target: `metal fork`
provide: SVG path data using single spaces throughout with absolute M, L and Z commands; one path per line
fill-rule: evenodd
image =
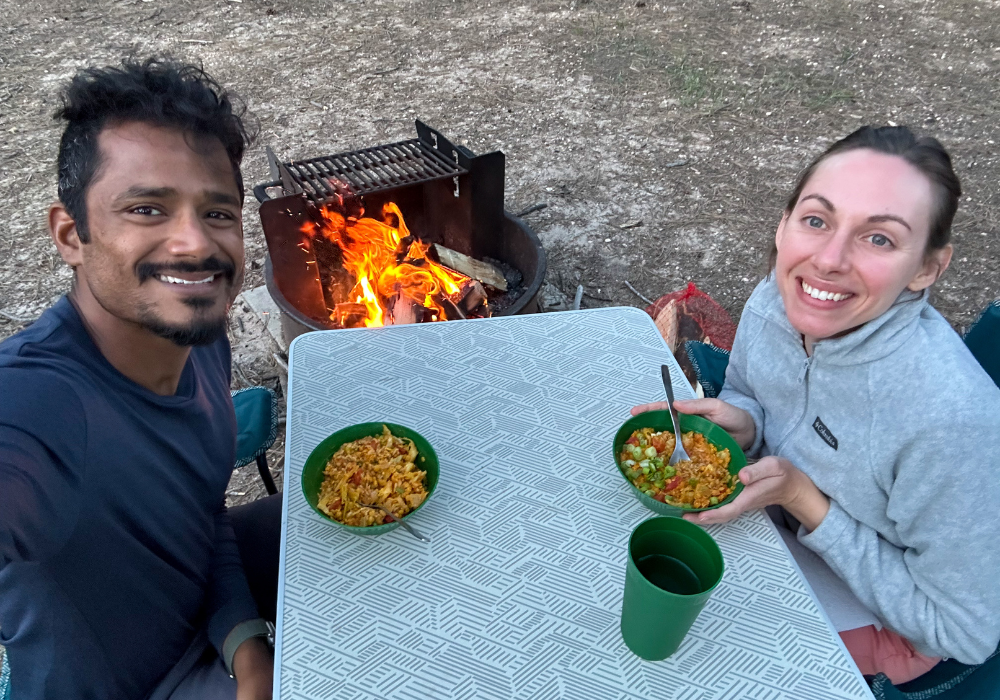
M 423 535 L 418 531 L 403 520 L 394 516 L 389 510 L 377 505 L 364 504 L 359 502 L 359 505 L 363 507 L 380 510 L 388 516 L 392 520 L 397 522 L 413 536 L 417 539 L 430 544 L 430 540 Z
M 675 446 L 668 462 L 669 465 L 676 465 L 679 461 L 691 460 L 683 447 L 679 422 L 678 415 L 674 407 L 674 396 L 669 367 L 668 365 L 661 365 L 661 372 L 664 386 L 668 399 L 668 407 L 674 427 L 675 441 Z

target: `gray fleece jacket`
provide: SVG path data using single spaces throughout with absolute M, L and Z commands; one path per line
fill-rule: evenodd
M 905 292 L 886 313 L 845 336 L 816 342 L 812 358 L 806 356 L 800 335 L 791 327 L 773 276 L 759 283 L 743 311 L 720 398 L 751 413 L 757 429 L 751 453 L 783 456 L 808 475 L 831 500 L 830 512 L 813 532 L 799 531 L 798 540 L 821 556 L 884 625 L 911 641 L 924 654 L 954 658 L 967 664 L 979 664 L 998 648 L 1000 627 L 1000 392 L 946 321 L 927 301 L 927 293 Z

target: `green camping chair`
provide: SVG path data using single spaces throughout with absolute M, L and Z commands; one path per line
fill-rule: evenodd
M 932 698 L 939 700 L 1000 700 L 1000 650 L 980 665 L 970 666 L 951 660 L 941 662 L 927 673 L 911 682 L 894 686 L 883 673 L 868 679 L 876 700 L 925 700 Z M 996 384 L 1000 387 L 1000 300 L 987 307 L 963 337 L 965 344 Z M 717 397 L 723 386 L 730 354 L 726 350 L 696 341 L 686 341 L 685 350 L 706 397 Z
M 243 388 L 231 393 L 236 414 L 238 431 L 235 469 L 256 461 L 259 474 L 268 494 L 276 494 L 277 490 L 267 462 L 266 453 L 276 439 L 278 422 L 278 409 L 277 398 L 272 390 L 261 386 Z
M 992 303 L 982 312 L 977 320 L 966 332 L 963 338 L 966 345 L 995 383 L 1000 387 L 1000 299 Z
M 879 674 L 873 678 L 868 678 L 870 687 L 876 700 L 926 700 L 930 698 L 937 700 L 1000 700 L 1000 649 L 981 665 L 969 666 L 953 660 L 943 661 L 922 676 L 910 682 L 894 686 L 884 674 Z

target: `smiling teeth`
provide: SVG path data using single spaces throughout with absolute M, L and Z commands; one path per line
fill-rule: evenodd
M 204 284 L 212 282 L 216 276 L 216 274 L 212 274 L 212 275 L 204 279 L 196 281 L 191 281 L 166 275 L 158 275 L 158 277 L 161 281 L 173 284 L 180 284 L 189 285 Z
M 836 293 L 819 290 L 810 286 L 803 280 L 801 284 L 803 290 L 810 296 L 815 299 L 822 300 L 840 301 L 847 298 L 852 295 L 845 293 Z

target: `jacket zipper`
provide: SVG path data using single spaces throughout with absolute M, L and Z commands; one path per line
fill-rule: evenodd
M 799 371 L 797 381 L 804 384 L 804 395 L 802 412 L 798 420 L 794 423 L 792 427 L 782 438 L 778 445 L 770 454 L 778 455 L 781 453 L 781 449 L 796 431 L 806 417 L 808 409 L 808 401 L 809 391 L 808 376 L 815 356 L 815 355 L 806 357 Z

